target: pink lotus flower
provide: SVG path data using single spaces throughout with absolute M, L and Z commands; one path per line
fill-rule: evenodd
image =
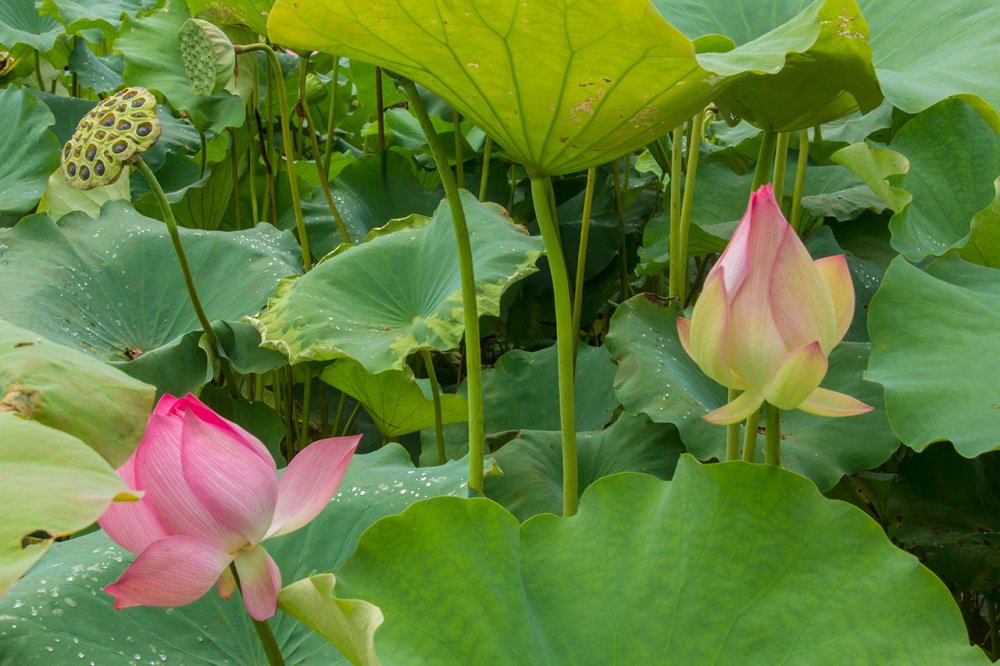
M 765 400 L 782 409 L 798 409 L 823 416 L 849 416 L 868 412 L 873 408 L 847 395 L 818 387 L 827 372 L 829 352 L 844 338 L 853 317 L 855 301 L 853 286 L 844 255 L 813 260 L 780 212 L 769 184 L 754 192 L 748 208 L 723 254 L 709 273 L 690 320 L 680 317 L 677 322 L 679 337 L 686 352 L 707 375 L 724 386 L 744 391 L 738 398 L 704 416 L 707 421 L 723 424 L 737 423 L 759 409 Z
M 139 447 L 118 472 L 130 488 L 145 491 L 140 502 L 112 504 L 98 523 L 121 547 L 139 555 L 118 579 L 103 590 L 114 596 L 116 609 L 140 605 L 177 606 L 195 602 L 217 582 L 219 595 L 228 599 L 236 589 L 236 581 L 228 566 L 234 562 L 247 612 L 261 621 L 275 614 L 277 592 L 282 585 L 278 568 L 260 543 L 268 538 L 286 534 L 306 525 L 328 504 L 341 481 L 361 436 L 326 439 L 311 444 L 295 457 L 278 480 L 274 461 L 262 443 L 237 425 L 225 420 L 191 395 L 180 399 L 167 395 L 157 403 Z

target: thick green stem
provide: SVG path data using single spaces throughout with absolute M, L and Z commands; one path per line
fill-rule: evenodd
M 793 193 L 790 220 L 790 226 L 798 233 L 800 233 L 801 217 L 802 206 L 801 201 L 803 193 L 809 154 L 809 141 L 808 130 L 802 130 L 798 133 L 799 137 L 799 149 L 795 183 Z
M 303 392 L 302 413 L 300 425 L 299 436 L 296 452 L 297 453 L 306 447 L 309 443 L 309 430 L 311 414 L 311 399 L 312 373 L 308 366 L 304 366 L 305 379 L 303 387 Z
M 41 68 L 41 57 L 40 52 L 36 49 L 34 52 L 34 60 L 35 72 L 40 91 L 41 89 L 44 93 L 46 90 L 45 83 L 42 75 Z
M 231 146 L 231 152 L 230 157 L 232 176 L 232 194 L 235 211 L 235 226 L 236 230 L 242 230 L 242 224 L 241 205 L 239 187 L 239 157 L 237 149 L 237 137 L 234 128 L 227 128 L 227 132 L 230 138 Z
M 249 123 L 247 123 L 247 130 L 250 149 L 247 151 L 248 165 L 247 173 L 249 181 L 249 190 L 251 206 L 251 226 L 254 226 L 260 222 L 256 183 L 256 175 L 257 159 L 253 149 L 255 138 Z
M 349 415 L 347 420 L 341 432 L 341 436 L 347 436 L 354 422 L 355 418 L 359 412 L 361 407 L 361 403 L 357 402 L 355 406 Z
M 385 134 L 384 111 L 383 93 L 382 84 L 382 67 L 375 67 L 375 74 L 376 95 L 377 111 L 377 142 L 378 152 L 382 153 L 385 149 Z
M 787 153 L 790 136 L 789 132 L 782 132 L 777 135 L 772 181 L 774 188 L 774 195 L 780 209 L 784 189 L 785 175 L 787 160 Z
M 238 387 L 227 359 L 222 353 L 221 345 L 213 329 L 200 301 L 175 219 L 164 192 L 155 175 L 138 154 L 135 158 L 135 165 L 146 180 L 162 212 L 184 279 L 188 294 L 197 317 L 202 326 L 206 338 L 214 353 L 219 360 L 223 375 L 231 392 L 238 391 Z
M 689 233 L 699 158 L 700 144 L 705 114 L 699 111 L 692 119 L 688 148 L 688 155 L 680 220 L 678 225 L 677 256 L 677 262 L 679 270 L 677 275 L 678 281 L 676 293 L 682 304 L 686 301 L 688 269 L 688 245 Z
M 669 218 L 670 222 L 669 247 L 669 273 L 668 296 L 679 298 L 681 281 L 679 276 L 682 269 L 680 262 L 680 221 L 682 208 L 681 191 L 681 174 L 683 166 L 683 124 L 674 129 L 671 137 L 672 143 L 670 178 Z
M 740 438 L 739 423 L 726 425 L 726 460 L 738 460 L 740 456 Z M 739 396 L 740 391 L 729 387 L 727 401 L 731 402 Z
M 548 177 L 532 175 L 530 179 L 535 214 L 543 237 L 550 270 L 554 296 L 557 333 L 557 351 L 560 419 L 562 440 L 563 468 L 563 516 L 570 516 L 576 513 L 578 502 L 578 469 L 576 439 L 574 386 L 575 380 L 574 360 L 576 332 L 573 328 L 573 315 L 567 269 L 557 229 L 553 205 L 549 196 L 550 182 Z
M 777 407 L 769 403 L 765 402 L 765 420 L 766 424 L 765 451 L 765 463 L 771 465 L 780 466 L 780 412 Z
M 483 155 L 483 161 L 479 192 L 479 200 L 484 201 L 486 196 L 490 167 L 490 163 L 492 147 L 492 137 L 486 136 Z
M 624 198 L 625 188 L 619 164 L 616 159 L 612 164 L 612 174 L 615 197 L 615 208 L 619 222 L 619 250 L 618 254 L 619 262 L 619 302 L 623 302 L 628 299 L 628 279 L 625 237 L 625 225 Z M 625 162 L 627 171 L 628 165 L 628 159 L 626 155 Z
M 760 414 L 759 408 L 748 416 L 744 425 L 743 452 L 743 460 L 751 463 L 755 462 L 757 439 L 758 441 L 758 429 Z
M 460 193 L 452 175 L 444 149 L 413 82 L 403 78 L 400 83 L 409 100 L 410 111 L 416 116 L 426 136 L 445 190 L 455 232 L 460 268 L 466 345 L 467 383 L 469 411 L 469 488 L 477 492 L 483 492 L 483 471 L 485 438 L 483 416 L 482 373 L 478 309 L 471 243 Z
M 204 130 L 198 129 L 200 143 L 199 164 L 199 179 L 204 177 L 207 166 L 207 139 Z
M 461 127 L 461 117 L 459 113 L 453 110 L 453 127 L 455 160 L 455 171 L 457 187 L 461 188 L 465 188 L 464 177 L 463 138 Z
M 292 201 L 293 211 L 302 252 L 303 264 L 306 271 L 310 270 L 312 266 L 312 260 L 302 211 L 295 166 L 295 159 L 290 128 L 289 115 L 285 86 L 279 59 L 271 48 L 264 44 L 234 45 L 237 54 L 253 51 L 263 51 L 266 55 L 270 66 L 273 71 L 277 97 L 279 101 L 279 111 L 283 145 Z
M 772 175 L 772 168 L 774 160 L 777 137 L 777 133 L 770 131 L 764 131 L 760 149 L 755 170 L 751 190 L 755 191 L 760 187 L 768 182 Z
M 446 457 L 443 428 L 443 424 L 440 386 L 435 371 L 431 355 L 427 350 L 421 350 L 422 357 L 428 379 L 430 380 L 433 402 L 435 421 L 435 431 L 438 459 L 438 464 L 443 465 L 446 461 Z
M 328 431 L 335 434 L 340 431 L 340 426 L 346 399 L 346 393 L 340 392 L 337 409 L 335 414 L 333 427 Z
M 324 169 L 329 172 L 333 149 L 336 125 L 336 112 L 338 97 L 339 64 L 339 56 L 333 55 L 333 65 L 330 96 L 330 107 L 328 115 L 327 130 L 327 137 L 324 151 L 323 160 Z
M 251 618 L 253 624 L 270 666 L 284 666 L 285 662 L 282 655 L 274 634 L 267 621 L 258 620 Z M 231 572 L 242 595 L 242 588 L 237 570 L 233 562 L 229 566 Z
M 575 283 L 573 293 L 573 318 L 574 344 L 578 343 L 578 333 L 580 329 L 582 310 L 583 287 L 585 275 L 585 268 L 591 218 L 593 198 L 596 180 L 596 166 L 588 169 L 582 216 L 580 236 L 576 266 Z

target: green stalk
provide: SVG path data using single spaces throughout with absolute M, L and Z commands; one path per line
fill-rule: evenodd
M 312 373 L 308 366 L 304 366 L 305 378 L 305 382 L 303 386 L 302 419 L 301 417 L 298 444 L 296 448 L 296 454 L 309 444 L 309 427 L 311 407 L 311 399 Z
M 347 436 L 348 433 L 354 422 L 356 416 L 359 412 L 362 404 L 358 401 L 348 417 L 343 429 L 341 432 L 341 436 Z
M 467 381 L 469 412 L 469 488 L 477 492 L 483 492 L 484 443 L 485 439 L 483 415 L 482 368 L 477 297 L 471 243 L 459 190 L 450 170 L 446 154 L 413 82 L 407 79 L 401 79 L 401 85 L 409 100 L 410 111 L 416 116 L 426 136 L 444 187 L 453 222 L 460 266 L 467 361 Z
M 184 279 L 190 300 L 206 337 L 213 352 L 219 360 L 222 371 L 231 392 L 237 391 L 237 385 L 227 358 L 221 352 L 221 345 L 213 329 L 200 301 L 175 219 L 164 192 L 155 175 L 141 157 L 136 154 L 134 164 L 146 180 L 162 212 Z
M 333 54 L 333 69 L 332 73 L 330 110 L 328 114 L 327 133 L 327 140 L 323 157 L 324 168 L 328 174 L 332 156 L 336 124 L 336 112 L 338 92 L 339 68 L 339 56 Z
M 492 149 L 492 138 L 487 136 L 485 140 L 482 170 L 479 193 L 479 200 L 484 202 L 487 189 L 490 166 L 491 153 Z
M 431 385 L 435 420 L 435 432 L 438 456 L 438 464 L 443 465 L 446 461 L 446 457 L 443 428 L 443 424 L 440 386 L 435 371 L 430 353 L 426 350 L 422 350 L 421 353 L 426 372 Z
M 772 181 L 774 188 L 774 195 L 780 209 L 781 206 L 785 179 L 786 164 L 787 162 L 787 153 L 790 136 L 789 132 L 782 132 L 777 135 Z
M 620 230 L 619 247 L 619 302 L 623 302 L 628 299 L 628 279 L 626 249 L 625 245 L 624 198 L 625 188 L 622 181 L 621 170 L 617 160 L 613 160 L 612 165 L 612 174 L 615 197 L 615 209 L 618 217 Z M 626 170 L 628 165 L 628 160 L 626 156 Z M 574 327 L 574 331 L 579 330 Z
M 681 191 L 681 174 L 683 166 L 683 124 L 672 131 L 672 151 L 671 155 L 669 217 L 670 223 L 669 246 L 669 273 L 668 296 L 679 298 L 681 281 L 679 275 L 681 271 L 680 258 L 680 221 L 682 208 Z
M 340 426 L 347 395 L 341 390 L 333 426 L 330 430 L 331 433 L 335 433 L 340 431 Z
M 585 276 L 585 267 L 592 210 L 593 197 L 596 180 L 596 167 L 589 167 L 587 174 L 587 180 L 582 214 L 581 229 L 576 266 L 575 283 L 573 293 L 573 320 L 574 344 L 578 343 L 578 334 L 580 327 L 582 312 L 583 285 Z
M 45 83 L 42 75 L 40 62 L 41 58 L 40 53 L 36 48 L 34 51 L 34 60 L 35 72 L 40 90 L 44 92 L 46 91 Z
M 726 436 L 726 461 L 738 460 L 740 457 L 739 423 L 727 425 Z M 739 396 L 740 391 L 732 388 L 728 388 L 728 401 L 730 402 Z
M 204 177 L 207 164 L 207 139 L 204 130 L 199 128 L 198 130 L 200 141 L 200 151 L 199 174 L 199 179 Z
M 563 516 L 570 516 L 576 513 L 578 502 L 578 470 L 576 441 L 574 383 L 575 379 L 574 360 L 576 333 L 573 329 L 573 315 L 567 269 L 557 229 L 553 206 L 549 194 L 552 184 L 548 177 L 531 175 L 530 180 L 535 214 L 541 231 L 548 258 L 555 301 L 560 419 L 562 439 L 563 469 Z
M 378 152 L 382 153 L 385 149 L 385 137 L 384 108 L 382 82 L 382 67 L 375 67 L 376 89 L 377 115 L 377 128 Z
M 234 128 L 227 128 L 227 132 L 230 138 L 231 144 L 231 153 L 230 157 L 232 176 L 232 195 L 234 200 L 235 214 L 235 224 L 236 230 L 242 230 L 242 220 L 240 195 L 238 187 L 239 181 L 239 157 L 237 151 L 237 138 Z
M 285 662 L 282 655 L 274 634 L 267 621 L 258 620 L 251 618 L 253 624 L 270 666 L 284 666 Z M 230 563 L 229 568 L 236 582 L 237 587 L 242 595 L 242 589 L 235 563 Z
M 320 420 L 319 431 L 321 437 L 326 437 L 328 432 L 329 424 L 329 416 L 328 411 L 329 407 L 328 398 L 328 385 L 321 380 L 318 386 L 318 398 L 320 405 Z
M 809 148 L 809 141 L 808 130 L 801 130 L 799 133 L 799 150 L 795 181 L 793 193 L 790 220 L 790 226 L 798 233 L 800 233 L 801 217 L 802 206 L 801 201 L 804 189 L 804 184 L 808 162 Z
M 777 133 L 770 131 L 764 131 L 755 170 L 751 190 L 755 191 L 760 187 L 768 182 L 771 177 L 777 140 Z
M 459 188 L 465 188 L 464 179 L 463 146 L 463 137 L 461 129 L 461 118 L 457 111 L 453 111 L 453 129 L 454 139 L 456 183 Z
M 758 436 L 758 428 L 760 416 L 760 412 L 758 408 L 751 414 L 747 418 L 744 425 L 743 454 L 743 461 L 751 463 L 755 462 L 756 451 L 756 447 Z
M 678 227 L 677 251 L 678 275 L 677 295 L 683 304 L 686 299 L 688 270 L 688 244 L 691 215 L 699 160 L 700 144 L 705 114 L 699 111 L 691 120 L 691 134 L 689 140 L 687 166 L 685 177 L 681 215 Z
M 279 109 L 282 137 L 294 214 L 302 252 L 303 264 L 306 271 L 311 270 L 312 262 L 308 238 L 304 222 L 295 166 L 294 152 L 292 146 L 292 138 L 289 125 L 289 114 L 285 87 L 279 59 L 272 49 L 264 44 L 251 44 L 249 45 L 234 45 L 237 54 L 254 51 L 263 51 L 266 55 L 270 66 L 274 74 L 276 90 L 279 101 Z
M 777 407 L 765 402 L 765 417 L 766 427 L 765 450 L 765 463 L 771 465 L 780 466 L 780 412 Z
M 251 225 L 254 226 L 260 221 L 256 185 L 256 175 L 257 157 L 253 150 L 255 138 L 248 122 L 247 129 L 249 144 L 249 148 L 247 152 L 248 164 L 249 189 L 251 205 Z

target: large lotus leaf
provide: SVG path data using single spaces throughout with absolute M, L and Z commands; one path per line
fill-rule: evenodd
M 84 39 L 78 39 L 70 55 L 69 64 L 71 71 L 76 74 L 79 85 L 90 89 L 96 93 L 111 93 L 124 85 L 122 74 L 124 67 L 124 59 L 118 55 L 112 55 L 101 57 L 95 55 Z
M 919 451 L 936 441 L 950 440 L 960 454 L 971 458 L 1000 446 L 1000 354 L 1000 270 L 968 263 L 953 254 L 931 264 L 924 272 L 899 257 L 891 263 L 870 307 L 869 326 L 872 343 L 871 363 L 865 378 L 883 384 L 889 422 L 904 443 Z
M 102 588 L 118 577 L 134 557 L 113 544 L 103 531 L 57 544 L 47 556 L 0 601 L 0 666 L 94 662 L 103 666 L 128 666 L 153 660 L 202 666 L 225 664 L 266 666 L 268 662 L 238 595 L 225 602 L 213 590 L 194 604 L 174 609 L 139 607 L 117 612 Z M 264 543 L 279 567 L 286 584 L 320 571 L 336 570 L 352 553 L 361 534 L 378 519 L 398 512 L 416 500 L 445 494 L 466 496 L 467 461 L 457 461 L 432 469 L 415 469 L 402 448 L 393 443 L 373 453 L 355 456 L 334 500 L 312 523 L 296 532 Z M 289 666 L 334 666 L 346 663 L 325 641 L 293 618 L 280 613 L 270 622 Z
M 609 4 L 600 0 L 524 3 L 513 0 L 407 3 L 399 0 L 297 3 L 292 0 L 278 0 L 269 15 L 270 39 L 293 48 L 323 50 L 382 65 L 435 91 L 485 131 L 532 172 L 555 175 L 609 161 L 663 134 L 707 105 L 724 79 L 699 67 L 692 42 L 659 17 L 646 0 L 627 0 Z
M 348 358 L 328 366 L 321 374 L 321 380 L 361 402 L 383 435 L 392 438 L 435 426 L 434 402 L 426 395 L 409 370 L 389 370 L 376 374 L 368 373 L 361 364 Z M 440 396 L 442 423 L 466 422 L 468 409 L 464 396 L 447 393 Z
M 909 457 L 900 464 L 888 497 L 888 523 L 891 537 L 915 554 L 942 578 L 963 588 L 974 590 L 1000 602 L 1000 552 L 995 545 L 1000 533 L 1000 496 L 996 480 L 1000 477 L 1000 453 L 987 453 L 970 460 L 959 455 L 948 444 L 938 444 L 917 455 Z
M 0 6 L 0 44 L 9 48 L 19 44 L 25 44 L 40 52 L 49 52 L 54 46 L 57 38 L 64 33 L 64 29 L 52 17 L 41 15 L 36 7 L 34 0 L 5 0 Z
M 359 542 L 357 552 L 337 574 L 337 596 L 364 599 L 380 608 L 386 620 L 375 636 L 375 647 L 384 663 L 465 664 L 692 664 L 753 663 L 841 663 L 846 655 L 860 663 L 955 664 L 989 663 L 979 648 L 970 647 L 961 616 L 945 586 L 910 555 L 895 548 L 876 525 L 855 507 L 823 498 L 807 479 L 777 468 L 740 462 L 704 466 L 684 455 L 671 482 L 635 474 L 618 474 L 598 481 L 584 494 L 578 515 L 568 519 L 544 514 L 521 524 L 503 508 L 486 499 L 435 498 L 373 525 Z
M 858 142 L 845 147 L 832 154 L 831 160 L 846 167 L 856 174 L 890 209 L 897 212 L 903 210 L 912 200 L 912 194 L 898 186 L 902 181 L 902 177 L 909 169 L 909 161 L 901 154 L 891 149 L 873 146 L 865 142 Z
M 76 0 L 45 0 L 41 5 L 41 12 L 52 16 L 64 25 L 68 34 L 80 34 L 86 31 L 99 30 L 104 39 L 113 41 L 121 26 L 124 16 L 132 17 L 154 8 L 161 3 L 157 0 L 87 0 L 83 2 Z
M 57 222 L 64 216 L 77 211 L 83 212 L 95 219 L 100 216 L 102 205 L 110 201 L 130 201 L 130 175 L 126 170 L 111 184 L 84 190 L 73 187 L 67 182 L 62 169 L 55 169 L 48 178 L 48 183 L 37 208 L 38 213 L 47 213 L 52 220 Z
M 129 17 L 124 21 L 121 35 L 115 43 L 115 48 L 121 52 L 125 59 L 124 79 L 127 85 L 144 87 L 161 91 L 174 108 L 185 112 L 196 126 L 217 132 L 242 124 L 245 113 L 244 102 L 237 96 L 225 91 L 206 97 L 196 95 L 184 74 L 178 30 L 190 16 L 186 3 L 171 1 L 155 12 L 138 18 Z
M 0 282 L 19 286 L 0 293 L 0 309 L 10 322 L 30 328 L 54 341 L 73 346 L 108 361 L 131 361 L 122 367 L 145 381 L 155 381 L 162 390 L 204 384 L 206 362 L 195 368 L 179 362 L 197 353 L 197 341 L 201 326 L 193 310 L 165 225 L 141 216 L 125 202 L 106 203 L 96 221 L 81 213 L 65 216 L 58 225 L 42 214 L 27 218 L 12 229 L 0 229 L 0 245 L 7 247 L 0 268 Z M 180 230 L 201 299 L 209 318 L 234 321 L 259 309 L 281 279 L 300 270 L 298 246 L 290 235 L 263 224 L 255 229 L 232 233 Z M 162 383 L 162 373 L 188 375 L 194 372 L 194 378 Z M 240 288 L 232 288 L 237 276 Z M 195 338 L 183 337 L 195 331 Z
M 819 0 L 804 7 L 802 0 L 789 0 L 767 3 L 748 1 L 736 3 L 726 0 L 707 2 L 657 0 L 655 4 L 662 15 L 692 39 L 721 34 L 728 38 L 735 49 L 720 56 L 732 62 L 742 50 L 754 55 L 763 46 L 775 48 L 770 41 L 755 41 L 771 31 L 772 40 L 778 36 L 791 42 L 785 45 L 789 53 L 781 71 L 777 73 L 746 76 L 731 84 L 716 101 L 723 112 L 742 118 L 770 131 L 792 131 L 817 125 L 838 118 L 855 110 L 869 111 L 878 106 L 882 98 L 871 60 L 871 48 L 867 42 L 868 27 L 855 1 Z M 698 60 L 705 69 L 726 73 L 716 62 L 721 57 L 716 53 L 701 53 Z M 806 35 L 808 47 L 803 49 L 799 40 Z
M 457 347 L 463 333 L 461 282 L 450 210 L 443 200 L 428 224 L 380 236 L 322 262 L 301 278 L 283 281 L 263 314 L 255 321 L 265 346 L 282 351 L 294 362 L 352 357 L 374 374 L 390 369 L 403 369 L 408 354 L 423 349 L 449 350 Z M 531 237 L 513 223 L 500 206 L 480 203 L 467 191 L 461 193 L 470 233 L 476 278 L 479 313 L 498 315 L 500 296 L 513 283 L 536 270 L 534 264 L 542 250 L 541 238 Z
M 701 417 L 726 402 L 726 389 L 705 376 L 685 352 L 677 337 L 676 320 L 682 313 L 675 307 L 662 307 L 639 295 L 622 304 L 612 318 L 607 344 L 619 367 L 615 385 L 616 394 L 627 411 L 648 414 L 654 422 L 674 423 L 678 428 L 687 450 L 703 460 L 725 458 L 725 428 L 707 423 Z M 887 423 L 881 392 L 876 384 L 861 380 L 868 358 L 868 345 L 863 343 L 842 343 L 830 355 L 828 372 L 822 386 L 853 396 L 874 407 L 874 411 L 864 415 L 844 418 L 819 417 L 797 410 L 783 412 L 781 416 L 782 439 L 781 452 L 783 466 L 810 478 L 823 490 L 833 487 L 843 475 L 874 467 L 885 461 L 898 447 L 898 441 Z M 758 437 L 757 457 L 762 459 L 763 435 Z
M 274 0 L 188 0 L 187 4 L 193 13 L 221 25 L 245 25 L 258 34 L 263 35 L 267 34 L 267 17 Z
M 22 574 L 41 558 L 57 536 L 64 536 L 89 526 L 105 511 L 113 499 L 134 500 L 138 497 L 128 489 L 109 464 L 87 445 L 74 437 L 34 421 L 22 419 L 0 402 L 0 504 L 6 508 L 0 526 L 0 598 L 6 593 Z
M 561 434 L 558 430 L 520 430 L 514 439 L 506 443 L 493 456 L 502 473 L 485 479 L 485 494 L 502 505 L 522 521 L 541 513 L 562 514 L 563 480 Z M 669 479 L 684 449 L 676 428 L 669 424 L 652 423 L 646 415 L 631 415 L 624 413 L 606 430 L 577 433 L 579 488 L 581 495 L 588 486 L 604 476 L 627 471 L 646 473 L 664 479 Z
M 75 349 L 54 344 L 35 333 L 0 320 L 0 411 L 12 410 L 23 418 L 33 420 L 76 437 L 92 447 L 115 468 L 123 464 L 138 443 L 146 424 L 146 417 L 152 407 L 154 387 L 142 383 Z
M 1000 268 L 1000 175 L 994 183 L 996 195 L 990 205 L 975 215 L 972 220 L 969 242 L 960 250 L 960 255 L 968 261 L 995 268 Z
M 857 0 L 871 29 L 870 41 L 877 74 L 886 98 L 896 107 L 910 113 L 917 113 L 948 97 L 961 96 L 975 106 L 989 121 L 996 131 L 1000 132 L 1000 70 L 990 56 L 1000 48 L 1000 3 L 977 0 Z
M 894 216 L 890 223 L 893 246 L 910 261 L 918 261 L 929 256 L 940 256 L 952 249 L 960 247 L 968 240 L 972 218 L 992 201 L 995 195 L 993 183 L 1000 171 L 1000 136 L 970 107 L 959 100 L 945 100 L 928 109 L 906 124 L 893 138 L 890 147 L 908 158 L 910 169 L 901 179 L 902 186 L 912 194 L 912 202 Z
M 0 152 L 4 157 L 0 170 L 0 215 L 22 214 L 34 208 L 41 197 L 49 175 L 59 164 L 60 143 L 49 129 L 55 122 L 53 116 L 44 105 L 25 89 L 13 86 L 0 90 L 0 114 L 8 128 L 16 128 L 16 131 L 7 131 L 0 133 Z

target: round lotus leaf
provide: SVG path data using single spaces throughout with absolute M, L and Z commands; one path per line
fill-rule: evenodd
M 236 63 L 236 55 L 232 44 L 223 31 L 211 23 L 198 19 L 189 19 L 179 28 L 180 51 L 186 77 L 195 93 L 201 96 L 208 97 L 222 90 L 233 77 Z
M 79 189 L 88 189 L 107 185 L 117 180 L 125 164 L 137 154 L 147 151 L 161 135 L 162 126 L 156 115 L 156 98 L 144 88 L 126 88 L 108 97 L 98 104 L 81 119 L 75 132 L 62 148 L 62 168 L 68 182 Z

